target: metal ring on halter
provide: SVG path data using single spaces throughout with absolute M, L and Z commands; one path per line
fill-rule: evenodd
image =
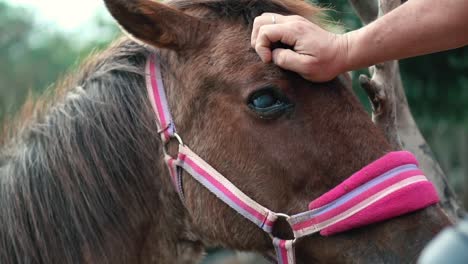
M 177 139 L 177 140 L 181 146 L 185 146 L 182 139 L 178 133 L 174 133 L 173 137 L 176 139 Z
M 276 16 L 274 15 L 272 15 L 272 23 L 275 24 L 276 24 Z
M 280 218 L 282 218 L 286 220 L 286 221 L 292 217 L 288 215 L 283 213 L 274 213 L 277 218 L 277 220 Z M 294 235 L 294 239 L 292 240 L 293 244 L 297 241 L 297 239 Z M 270 238 L 274 239 L 275 237 L 274 238 L 273 234 L 269 233 Z M 292 229 L 291 225 L 290 228 Z
M 279 218 L 284 218 L 286 220 L 290 219 L 292 217 L 286 214 L 280 213 L 275 213 L 275 215 Z
M 176 133 L 174 133 L 171 137 L 171 139 L 176 139 L 178 142 L 180 146 L 185 146 L 185 145 L 180 135 Z M 169 156 L 170 156 L 174 159 L 176 159 L 175 157 L 171 156 L 168 152 L 168 147 L 170 142 L 168 141 L 165 145 L 164 143 L 163 151 L 164 155 Z

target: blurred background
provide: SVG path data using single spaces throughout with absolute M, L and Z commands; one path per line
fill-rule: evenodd
M 97 52 L 121 34 L 119 30 L 105 10 L 102 1 L 94 0 L 65 1 L 61 0 L 0 0 L 0 123 L 8 117 L 13 116 L 28 96 L 37 96 L 53 85 L 59 77 L 76 68 L 83 59 L 91 52 Z M 418 124 L 459 197 L 468 205 L 468 56 L 468 47 L 459 49 L 401 61 L 402 75 L 411 108 Z M 334 9 L 329 15 L 347 31 L 359 28 L 361 24 L 346 0 L 318 0 L 313 2 Z M 368 110 L 369 104 L 361 89 L 355 84 L 355 89 Z

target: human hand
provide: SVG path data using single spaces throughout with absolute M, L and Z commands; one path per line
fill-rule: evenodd
M 284 69 L 296 72 L 309 81 L 321 82 L 329 81 L 341 73 L 347 70 L 347 65 L 348 48 L 346 35 L 340 35 L 328 32 L 317 25 L 300 16 L 284 16 L 279 14 L 269 13 L 266 13 L 256 18 L 254 22 L 251 40 L 251 44 L 261 58 L 263 62 L 268 63 L 272 62 Z M 289 49 L 277 48 L 271 51 L 271 44 L 279 42 L 292 47 Z

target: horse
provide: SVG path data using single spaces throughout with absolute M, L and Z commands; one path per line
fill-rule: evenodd
M 250 35 L 254 18 L 266 12 L 301 16 L 320 23 L 321 10 L 302 1 L 286 0 L 172 0 L 164 3 L 148 0 L 105 0 L 108 9 L 128 35 L 89 59 L 77 71 L 59 83 L 55 92 L 42 98 L 34 108 L 8 127 L 0 157 L 0 262 L 5 264 L 22 263 L 197 263 L 203 258 L 204 248 L 216 246 L 268 255 L 274 250 L 269 236 L 234 211 L 183 171 L 184 201 L 179 198 L 162 156 L 166 152 L 174 156 L 177 151 L 176 141 L 163 146 L 146 86 L 145 65 L 148 57 L 157 52 L 169 104 L 179 134 L 189 146 L 252 199 L 278 212 L 293 214 L 304 211 L 310 201 L 338 184 L 356 171 L 392 150 L 384 135 L 372 122 L 352 91 L 340 77 L 324 84 L 308 82 L 296 74 L 262 62 L 250 46 Z M 312 235 L 297 242 L 296 255 L 298 263 L 405 263 L 415 261 L 424 244 L 450 222 L 439 206 L 435 205 L 397 218 L 327 237 Z M 279 223 L 278 232 L 288 236 L 288 230 Z

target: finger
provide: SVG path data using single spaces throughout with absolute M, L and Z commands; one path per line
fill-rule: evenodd
M 262 15 L 255 18 L 253 25 L 252 33 L 251 38 L 251 45 L 254 49 L 255 48 L 257 37 L 258 39 L 258 34 L 261 27 L 267 25 L 277 24 L 281 24 L 300 21 L 309 21 L 304 18 L 300 16 L 296 15 L 292 15 L 286 16 L 280 14 L 274 13 L 263 13 Z
M 292 71 L 304 76 L 307 72 L 308 74 L 311 61 L 311 56 L 307 55 L 300 54 L 292 50 L 288 49 L 276 48 L 272 53 L 272 59 L 275 64 L 283 69 Z
M 282 42 L 282 43 L 290 46 L 294 46 L 296 42 L 296 36 L 292 32 L 287 24 L 283 24 L 279 25 L 266 25 L 261 27 L 259 31 L 255 47 L 256 51 L 262 60 L 263 62 L 267 63 L 271 61 L 271 44 L 277 42 Z
M 265 13 L 260 16 L 256 17 L 254 21 L 253 26 L 251 38 L 251 45 L 254 49 L 256 42 L 258 36 L 259 30 L 262 26 L 276 24 L 280 24 L 285 22 L 286 21 L 286 17 L 282 15 L 274 13 Z M 277 22 L 275 23 L 272 22 Z

